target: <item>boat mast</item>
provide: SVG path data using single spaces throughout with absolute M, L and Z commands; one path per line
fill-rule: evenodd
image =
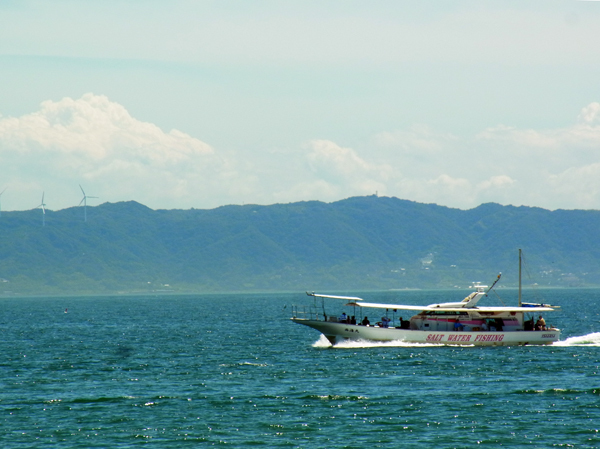
M 521 255 L 522 251 L 523 250 L 519 249 L 519 281 L 518 300 L 518 306 L 521 307 L 522 307 L 522 292 L 521 273 L 521 261 L 522 257 Z

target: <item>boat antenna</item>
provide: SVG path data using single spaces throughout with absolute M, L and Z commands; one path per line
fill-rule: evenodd
M 522 255 L 522 251 L 519 247 L 519 259 L 518 284 L 518 306 L 522 308 L 522 282 L 521 269 Z

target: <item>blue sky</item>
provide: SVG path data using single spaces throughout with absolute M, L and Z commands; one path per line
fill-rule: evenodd
M 79 184 L 99 202 L 135 200 L 154 208 L 211 208 L 226 204 L 291 202 L 305 200 L 333 201 L 356 195 L 385 195 L 467 209 L 485 202 L 567 209 L 599 209 L 600 201 L 600 2 L 566 1 L 260 1 L 111 1 L 57 0 L 52 2 L 0 0 L 0 185 L 2 210 L 25 210 L 39 205 L 43 191 L 47 208 L 56 210 L 79 204 Z

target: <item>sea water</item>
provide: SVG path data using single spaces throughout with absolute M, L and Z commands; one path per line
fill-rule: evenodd
M 561 342 L 550 346 L 502 347 L 457 347 L 387 343 L 349 342 L 332 347 L 317 331 L 290 322 L 291 305 L 306 300 L 303 294 L 277 294 L 165 295 L 101 297 L 0 298 L 0 446 L 8 448 L 60 447 L 208 447 L 416 447 L 456 448 L 475 447 L 570 447 L 585 448 L 600 447 L 600 290 L 572 290 L 545 290 L 543 301 L 563 306 L 559 311 L 546 314 L 546 322 L 562 329 Z M 465 292 L 368 292 L 360 295 L 372 302 L 421 303 L 461 300 Z

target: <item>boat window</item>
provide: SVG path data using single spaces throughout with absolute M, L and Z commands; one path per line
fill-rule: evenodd
M 425 313 L 426 315 L 441 316 L 447 316 L 468 315 L 468 313 L 466 312 L 445 311 L 444 311 L 426 311 Z

